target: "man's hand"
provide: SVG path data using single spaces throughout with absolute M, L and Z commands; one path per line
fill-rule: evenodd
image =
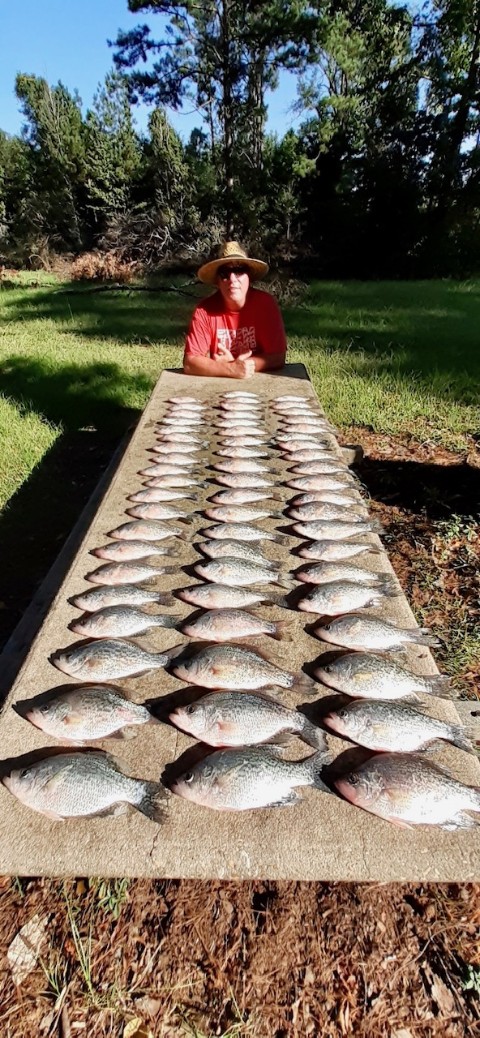
M 232 363 L 232 374 L 236 377 L 242 379 L 247 379 L 251 377 L 255 374 L 255 362 L 252 356 L 252 351 L 247 351 L 239 355 Z

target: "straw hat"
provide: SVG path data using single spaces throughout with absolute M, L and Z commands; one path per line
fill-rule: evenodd
M 269 268 L 267 263 L 258 259 L 250 258 L 240 244 L 236 241 L 228 241 L 223 243 L 218 249 L 217 258 L 202 265 L 197 272 L 197 276 L 199 280 L 206 284 L 214 284 L 217 272 L 219 268 L 227 264 L 236 263 L 243 265 L 249 268 L 250 276 L 251 280 L 258 280 L 265 276 Z

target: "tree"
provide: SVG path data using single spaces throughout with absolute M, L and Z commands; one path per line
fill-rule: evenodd
M 124 78 L 117 73 L 107 75 L 104 86 L 95 95 L 92 110 L 87 112 L 85 130 L 86 187 L 88 194 L 88 205 L 94 216 L 96 231 L 100 231 L 114 214 L 127 211 L 131 204 L 136 180 L 140 173 L 142 158 L 141 143 L 134 129 L 131 111 L 128 99 L 128 89 Z

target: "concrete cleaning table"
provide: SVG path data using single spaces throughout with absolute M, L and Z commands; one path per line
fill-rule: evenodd
M 400 829 L 337 798 L 308 789 L 302 790 L 302 803 L 292 808 L 220 814 L 170 795 L 166 821 L 160 827 L 132 809 L 120 817 L 92 818 L 54 822 L 24 806 L 0 786 L 0 871 L 4 874 L 66 876 L 197 877 L 202 878 L 379 881 L 471 881 L 480 879 L 480 828 L 455 832 L 424 828 Z M 238 389 L 254 390 L 265 401 L 287 392 L 315 398 L 303 365 L 289 365 L 279 374 L 261 374 L 245 384 L 226 379 L 195 378 L 167 371 L 161 375 L 129 445 L 104 493 L 86 513 L 84 536 L 36 636 L 32 641 L 6 699 L 0 719 L 0 740 L 2 761 L 55 745 L 55 741 L 18 716 L 12 705 L 64 684 L 73 685 L 48 660 L 52 652 L 79 640 L 67 627 L 80 613 L 67 600 L 94 585 L 86 583 L 84 575 L 102 563 L 88 552 L 106 542 L 108 532 L 126 520 L 127 497 L 140 487 L 143 478 L 137 474 L 148 463 L 148 449 L 153 445 L 155 422 L 163 416 L 168 397 L 191 394 L 213 406 L 222 392 Z M 126 741 L 106 740 L 98 745 L 112 753 L 132 776 L 158 780 L 165 768 L 196 744 L 193 739 L 164 724 L 139 727 L 135 738 Z M 331 648 L 305 632 L 305 623 L 314 617 L 269 604 L 259 608 L 267 619 L 292 618 L 292 640 L 258 639 L 258 648 L 280 665 L 295 671 Z M 181 682 L 162 669 L 115 682 L 138 702 L 173 694 L 183 687 Z M 480 768 L 476 758 L 447 744 L 433 755 L 464 782 L 480 785 Z M 154 586 L 164 592 L 196 582 L 182 569 L 200 559 L 194 542 L 171 542 L 179 545 L 178 573 L 161 577 Z M 147 649 L 160 650 L 189 640 L 176 631 L 158 628 L 134 640 Z M 411 627 L 415 621 L 404 597 L 387 600 L 381 615 Z M 429 651 L 415 645 L 407 652 L 407 664 L 420 673 L 437 672 Z M 283 561 L 285 572 L 301 563 L 289 548 L 267 541 L 263 549 L 268 557 Z M 28 614 L 22 623 L 22 638 L 13 636 L 2 658 L 3 673 L 15 666 L 19 646 L 29 629 Z M 428 698 L 428 711 L 444 720 L 459 721 L 454 702 Z M 200 512 L 215 489 L 213 483 L 198 492 L 198 502 L 184 502 Z M 382 572 L 393 573 L 385 552 L 365 564 Z M 345 752 L 350 744 L 329 736 L 329 745 L 335 755 Z M 179 601 L 164 611 L 188 616 L 193 608 Z M 262 520 L 259 525 L 267 530 L 288 525 L 288 520 Z M 292 745 L 292 755 L 299 759 L 311 752 L 297 740 Z M 281 701 L 294 705 L 308 700 L 288 692 Z M 191 528 L 195 533 L 210 523 L 199 514 Z M 214 445 L 213 431 L 207 416 L 204 436 Z M 267 428 L 277 428 L 272 412 L 266 409 Z M 333 693 L 319 684 L 316 699 Z M 285 504 L 295 493 L 285 487 Z M 291 547 L 298 545 L 301 538 L 291 536 Z M 31 617 L 38 611 L 38 602 L 31 605 Z

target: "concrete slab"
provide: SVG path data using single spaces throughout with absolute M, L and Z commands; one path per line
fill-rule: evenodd
M 290 810 L 273 809 L 232 814 L 220 814 L 171 796 L 167 820 L 160 828 L 133 810 L 125 816 L 53 822 L 25 808 L 0 786 L 0 871 L 4 874 L 41 875 L 78 875 L 321 880 L 432 881 L 468 881 L 480 879 L 480 830 L 455 833 L 421 830 L 401 830 L 334 797 L 305 790 L 301 804 Z M 106 490 L 8 694 L 0 720 L 2 761 L 53 746 L 55 742 L 17 715 L 11 705 L 66 683 L 48 660 L 51 653 L 76 641 L 67 626 L 79 613 L 67 599 L 92 586 L 84 578 L 97 564 L 88 551 L 106 542 L 108 532 L 126 518 L 127 496 L 140 487 L 142 478 L 136 473 L 147 464 L 148 449 L 154 441 L 154 423 L 162 416 L 167 397 L 190 393 L 212 404 L 223 391 L 241 388 L 241 384 L 225 379 L 198 379 L 175 372 L 163 372 L 118 468 Z M 164 769 L 195 744 L 193 740 L 168 726 L 139 728 L 137 737 L 125 742 L 105 741 L 100 745 L 112 752 L 132 775 L 157 781 Z M 304 631 L 306 615 L 292 611 L 293 637 L 289 642 L 257 641 L 275 662 L 294 671 L 329 649 Z M 315 396 L 303 365 L 289 365 L 281 374 L 259 375 L 248 385 L 267 401 L 281 392 Z M 137 702 L 168 695 L 182 688 L 181 682 L 162 670 L 119 682 Z M 475 759 L 454 747 L 446 747 L 434 756 L 463 781 L 480 784 L 480 767 Z M 158 589 L 167 591 L 196 582 L 180 568 L 199 559 L 193 541 L 182 544 L 177 573 L 159 578 Z M 189 641 L 174 630 L 158 629 L 134 640 L 153 651 Z M 418 647 L 408 651 L 408 663 L 421 674 L 437 672 L 431 653 Z M 388 601 L 382 614 L 410 626 L 415 622 L 404 598 Z M 28 641 L 28 617 L 20 640 L 13 638 L 0 662 L 14 672 L 21 644 Z M 433 699 L 429 705 L 435 717 L 458 720 L 454 703 Z M 291 567 L 286 548 L 266 541 L 265 553 Z M 372 557 L 372 569 L 393 573 L 386 554 Z M 285 611 L 275 606 L 261 606 L 263 615 L 271 619 L 285 618 Z M 198 512 L 214 490 L 198 490 Z M 169 611 L 188 616 L 192 608 L 179 602 Z M 329 744 L 339 754 L 348 744 L 331 738 Z M 260 525 L 266 529 L 284 525 L 281 520 L 264 520 Z M 210 525 L 200 514 L 192 529 L 198 530 Z M 295 756 L 305 756 L 305 744 L 295 743 Z M 284 702 L 298 703 L 302 700 L 289 693 Z M 205 438 L 214 438 L 207 422 Z M 319 696 L 332 694 L 319 685 Z M 274 430 L 274 418 L 270 413 L 267 420 Z M 292 493 L 285 487 L 285 502 Z M 301 539 L 292 537 L 292 547 Z

